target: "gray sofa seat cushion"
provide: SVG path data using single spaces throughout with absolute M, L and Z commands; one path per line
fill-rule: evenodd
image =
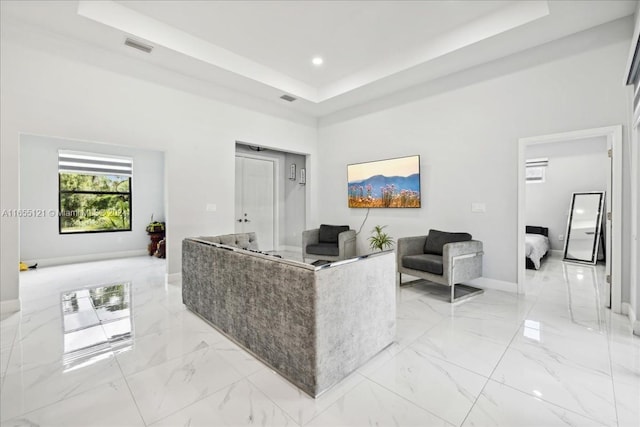
M 424 250 L 425 254 L 443 255 L 443 246 L 448 243 L 468 241 L 472 240 L 472 236 L 468 233 L 460 232 L 445 232 L 437 230 L 430 230 L 425 243 Z
M 341 232 L 348 231 L 349 227 L 348 225 L 340 226 L 321 224 L 319 230 L 319 237 L 318 239 L 319 243 L 328 243 L 336 245 L 338 244 L 338 236 Z M 335 254 L 338 255 L 338 253 Z
M 313 244 L 307 245 L 306 250 L 308 254 L 320 255 L 335 256 L 339 256 L 339 248 L 337 244 L 331 243 L 319 243 L 317 244 Z
M 407 255 L 402 258 L 402 265 L 406 268 L 422 271 L 438 275 L 443 275 L 443 260 L 442 256 L 433 254 L 420 254 L 418 255 Z

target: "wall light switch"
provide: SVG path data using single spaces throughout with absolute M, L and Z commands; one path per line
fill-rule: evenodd
M 558 240 L 561 241 L 565 240 L 564 239 L 564 235 L 563 234 L 559 234 L 558 236 Z
M 471 211 L 474 212 L 478 213 L 482 213 L 486 212 L 486 204 L 482 202 L 473 202 L 472 204 Z
M 215 204 L 207 204 L 206 207 L 206 211 L 209 212 L 215 212 L 217 209 L 217 205 Z

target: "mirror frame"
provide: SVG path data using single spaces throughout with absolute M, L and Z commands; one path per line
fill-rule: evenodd
M 603 213 L 604 209 L 605 195 L 605 191 L 594 191 L 590 192 L 574 192 L 571 199 L 569 216 L 568 217 L 565 238 L 563 256 L 563 261 L 567 261 L 581 263 L 589 264 L 593 265 L 597 263 L 597 258 L 599 250 L 601 237 Z M 591 257 L 590 260 L 586 260 L 567 257 L 567 252 L 571 234 L 571 226 L 575 202 L 577 195 L 593 195 L 595 194 L 600 195 L 597 215 L 596 230 L 594 236 L 594 241 L 592 245 Z

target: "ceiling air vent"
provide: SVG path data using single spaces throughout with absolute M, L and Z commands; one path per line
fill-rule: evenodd
M 153 50 L 153 46 L 149 45 L 146 44 L 130 38 L 127 38 L 124 43 L 127 46 L 140 50 L 144 52 L 149 53 Z
M 282 95 L 280 98 L 286 101 L 291 102 L 295 101 L 297 98 L 284 94 L 286 95 Z

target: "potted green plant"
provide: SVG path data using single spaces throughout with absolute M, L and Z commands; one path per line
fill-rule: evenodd
M 381 251 L 387 248 L 391 248 L 394 244 L 394 240 L 385 232 L 382 230 L 387 227 L 385 226 L 376 225 L 372 231 L 373 234 L 369 238 L 370 248 L 373 250 L 377 250 Z
M 156 233 L 163 232 L 165 229 L 165 224 L 162 222 L 154 221 L 153 218 L 153 214 L 151 217 L 151 222 L 147 225 L 146 229 L 147 233 Z

